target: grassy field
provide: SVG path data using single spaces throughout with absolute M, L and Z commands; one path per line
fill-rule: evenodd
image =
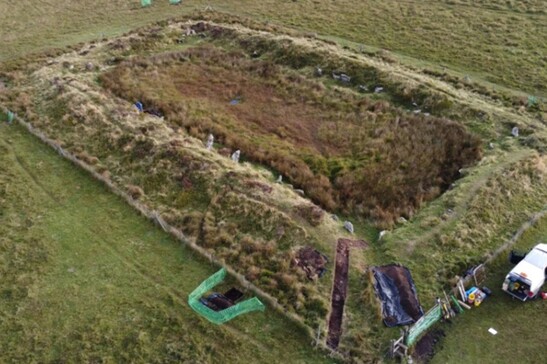
M 122 33 L 132 28 L 173 15 L 204 9 L 209 4 L 216 10 L 234 13 L 285 25 L 346 41 L 350 41 L 403 55 L 416 66 L 441 70 L 445 67 L 457 71 L 460 78 L 468 74 L 472 79 L 483 80 L 543 97 L 547 96 L 546 50 L 546 30 L 547 14 L 542 0 L 513 1 L 485 0 L 479 2 L 430 0 L 424 1 L 369 0 L 362 2 L 343 0 L 332 2 L 305 0 L 286 2 L 267 0 L 258 2 L 249 0 L 229 1 L 190 0 L 177 7 L 169 6 L 167 1 L 155 1 L 152 8 L 140 9 L 138 1 L 102 0 L 92 2 L 76 1 L 34 2 L 25 0 L 0 4 L 0 13 L 8 15 L 0 33 L 3 45 L 0 60 L 9 59 L 52 46 L 61 46 Z
M 492 289 L 493 295 L 489 298 L 478 308 L 468 311 L 454 319 L 452 325 L 443 325 L 446 336 L 441 342 L 431 364 L 472 362 L 493 363 L 509 362 L 530 363 L 540 363 L 544 362 L 547 350 L 544 344 L 543 325 L 546 319 L 546 302 L 540 298 L 524 303 L 514 299 L 500 289 L 505 276 L 513 267 L 508 260 L 508 251 L 489 266 L 488 278 L 484 285 Z M 547 218 L 543 218 L 525 233 L 514 246 L 515 250 L 526 251 L 539 243 L 545 243 L 547 239 Z M 494 336 L 487 331 L 491 327 L 497 330 L 498 334 Z
M 482 263 L 489 254 L 511 237 L 522 224 L 547 206 L 547 184 L 545 163 L 547 158 L 527 150 L 513 150 L 484 158 L 481 166 L 474 171 L 478 175 L 470 175 L 458 181 L 458 186 L 444 195 L 417 214 L 411 223 L 396 230 L 385 239 L 383 247 L 395 260 L 400 261 L 422 277 L 417 282 L 418 288 L 424 294 L 428 292 L 428 300 L 433 300 L 435 293 L 447 288 L 448 283 L 455 274 L 463 274 L 468 267 Z
M 258 33 L 261 25 L 247 21 L 253 28 L 237 25 L 211 29 L 211 34 L 221 34 L 229 28 L 244 35 L 215 41 L 204 35 L 182 39 L 179 30 L 197 22 L 155 25 L 118 39 L 87 45 L 53 59 L 43 60 L 7 74 L 8 90 L 0 95 L 3 102 L 117 186 L 159 212 L 169 222 L 274 298 L 288 312 L 296 315 L 314 331 L 323 332 L 330 291 L 331 272 L 318 282 L 309 281 L 302 272 L 290 266 L 297 248 L 310 244 L 332 258 L 335 240 L 345 233 L 340 224 L 319 209 L 297 194 L 289 185 L 272 183 L 277 174 L 251 163 L 234 164 L 226 156 L 245 139 L 230 144 L 230 138 L 249 138 L 251 132 L 267 141 L 263 145 L 275 152 L 278 129 L 266 134 L 261 128 L 273 128 L 282 116 L 270 117 L 263 94 L 274 91 L 289 116 L 303 108 L 333 119 L 340 115 L 340 129 L 355 122 L 350 130 L 359 131 L 358 122 L 376 144 L 386 144 L 410 112 L 405 109 L 413 99 L 431 108 L 432 117 L 408 117 L 415 125 L 430 120 L 439 125 L 453 125 L 438 116 L 452 116 L 485 144 L 492 141 L 478 164 L 458 172 L 462 177 L 448 191 L 416 213 L 407 223 L 400 223 L 379 243 L 374 243 L 378 233 L 356 215 L 346 215 L 357 225 L 357 235 L 373 243 L 368 251 L 352 253 L 348 304 L 341 350 L 355 360 L 380 360 L 396 330 L 383 329 L 366 270 L 369 265 L 400 262 L 411 268 L 423 305 L 427 309 L 452 276 L 479 262 L 532 214 L 542 208 L 546 202 L 545 158 L 527 144 L 540 150 L 545 130 L 530 114 L 497 104 L 411 70 L 371 59 L 314 39 L 290 37 L 290 33 Z M 299 125 L 298 118 L 284 117 L 282 126 L 289 129 L 283 142 L 301 143 L 311 150 L 323 144 L 336 156 L 336 137 L 346 137 L 358 152 L 357 132 L 322 137 L 312 122 Z M 313 77 L 313 62 L 319 59 L 327 71 L 340 67 L 357 76 L 356 84 L 342 85 L 326 77 Z M 213 129 L 219 140 L 215 152 L 204 151 L 202 140 L 190 136 L 203 137 L 217 125 L 236 132 L 223 134 Z M 413 142 L 428 145 L 414 135 L 432 133 L 430 128 L 419 129 L 419 133 L 408 132 L 408 143 L 397 143 L 401 157 L 412 157 Z M 130 105 L 136 98 L 166 114 L 166 119 L 136 113 Z M 371 86 L 380 81 L 387 90 L 380 95 L 356 91 L 359 82 Z M 128 100 L 115 98 L 103 88 L 109 83 L 126 88 L 117 92 Z M 522 128 L 522 138 L 508 137 L 510 126 L 508 118 Z M 243 96 L 237 110 L 226 104 L 237 95 Z M 199 76 L 201 68 L 191 59 L 200 60 L 211 80 Z M 120 73 L 111 79 L 98 77 L 104 70 Z M 213 14 L 227 24 L 240 19 Z M 245 145 L 243 156 L 254 154 L 253 146 Z M 259 59 L 250 60 L 253 49 L 261 50 Z M 303 125 L 310 128 L 309 138 L 297 128 Z M 228 48 L 227 52 L 216 50 L 207 42 Z M 330 109 L 321 109 L 317 100 L 325 102 Z M 364 105 L 362 109 L 349 106 L 355 102 Z M 432 157 L 447 157 L 449 150 Z M 123 58 L 135 55 L 140 56 L 123 62 Z M 25 69 L 34 72 L 31 76 L 23 74 Z M 287 150 L 299 150 L 287 143 Z M 223 62 L 237 65 L 230 69 Z
M 218 11 L 263 21 L 269 32 L 303 36 L 289 52 L 288 61 L 301 60 L 298 46 L 326 48 L 345 59 L 358 60 L 354 76 L 363 70 L 373 78 L 381 74 L 383 84 L 392 86 L 383 96 L 370 95 L 372 111 L 390 101 L 403 112 L 413 100 L 399 96 L 439 96 L 445 107 L 438 115 L 452 117 L 484 142 L 484 158 L 475 166 L 465 170 L 448 191 L 390 230 L 380 242 L 370 222 L 351 215 L 358 235 L 373 243 L 364 253 L 352 252 L 349 294 L 341 351 L 352 355 L 353 360 L 382 360 L 389 339 L 398 334 L 382 327 L 366 270 L 369 265 L 400 262 L 410 267 L 425 309 L 453 275 L 479 262 L 511 236 L 520 225 L 547 204 L 545 112 L 525 107 L 528 94 L 547 96 L 546 33 L 547 14 L 542 0 L 512 1 L 488 0 L 324 2 L 318 1 L 186 1 L 177 8 L 162 0 L 143 10 L 136 1 L 31 1 L 0 3 L 0 14 L 7 14 L 0 35 L 0 62 L 29 57 L 31 52 L 117 35 L 154 21 L 203 9 L 208 4 Z M 309 348 L 310 337 L 270 309 L 264 314 L 251 314 L 219 328 L 195 316 L 185 303 L 187 294 L 215 269 L 134 213 L 126 204 L 15 126 L 0 125 L 0 330 L 1 362 L 50 362 L 62 360 L 81 362 L 215 362 L 220 356 L 228 362 L 329 362 Z M 127 104 L 115 109 L 114 98 L 98 95 L 96 79 L 85 73 L 86 58 L 79 59 L 73 72 L 60 63 L 47 69 L 45 57 L 32 69 L 45 68 L 27 80 L 19 71 L 0 75 L 0 99 L 11 102 L 21 116 L 43 130 L 96 169 L 163 214 L 170 223 L 190 235 L 277 299 L 286 309 L 321 329 L 329 297 L 331 273 L 316 284 L 291 271 L 289 264 L 297 247 L 309 243 L 332 257 L 334 240 L 345 231 L 322 210 L 319 220 L 312 204 L 287 186 L 275 184 L 270 170 L 248 163 L 234 169 L 228 158 L 205 153 L 200 142 L 149 117 L 135 117 Z M 521 362 L 525 351 L 532 364 L 543 356 L 543 327 L 525 324 L 528 314 L 543 312 L 540 300 L 523 307 L 495 290 L 495 296 L 483 306 L 458 318 L 440 350 L 437 362 L 473 361 L 477 356 L 490 363 L 502 356 L 509 362 Z M 216 88 L 202 87 L 198 69 L 192 69 L 199 93 L 211 96 L 194 111 L 205 120 L 227 112 Z M 518 243 L 524 249 L 546 235 L 544 219 Z M 497 288 L 509 266 L 500 260 L 493 265 L 489 286 Z M 237 93 L 238 76 L 209 64 L 209 73 L 231 80 L 231 93 Z M 516 338 L 507 332 L 518 333 L 529 341 L 516 350 L 494 349 Z M 289 85 L 312 75 L 314 63 L 292 71 Z M 267 115 L 251 107 L 232 117 L 254 121 Z M 493 88 L 520 97 L 499 102 L 488 96 Z M 311 149 L 325 142 L 335 142 L 332 133 L 322 138 L 303 138 Z M 302 132 L 289 123 L 272 132 L 285 137 Z M 246 98 L 267 109 L 260 97 L 265 88 L 257 88 Z M 316 110 L 305 102 L 287 107 L 287 113 Z M 131 56 L 135 50 L 117 52 L 113 50 L 96 63 L 108 65 L 108 56 Z M 353 93 L 328 80 L 324 92 Z M 337 41 L 341 48 L 314 43 L 318 38 Z M 212 170 L 215 181 L 200 189 L 203 178 Z M 186 125 L 190 135 L 202 136 L 199 125 Z M 146 157 L 150 151 L 159 152 L 161 165 Z M 508 137 L 512 126 L 520 127 L 521 138 Z M 479 327 L 478 336 L 466 335 L 471 324 Z M 496 338 L 484 331 L 491 326 L 501 331 Z M 179 133 L 171 146 L 163 142 L 174 132 Z M 169 70 L 148 76 L 170 78 Z M 189 44 L 177 45 L 165 50 L 187 49 Z M 92 133 L 97 124 L 104 134 Z M 509 311 L 515 314 L 508 320 L 503 314 Z M 341 119 L 352 119 L 338 110 Z M 271 125 L 255 124 L 254 130 Z M 196 180 L 187 177 L 198 170 Z M 233 134 L 248 133 L 245 127 Z M 249 43 L 248 51 L 260 43 Z
M 0 362 L 214 362 L 222 358 L 222 362 L 331 362 L 312 350 L 307 335 L 271 309 L 241 317 L 223 326 L 216 326 L 199 317 L 186 304 L 187 295 L 203 280 L 215 271 L 215 267 L 204 261 L 146 220 L 84 172 L 75 168 L 17 125 L 8 126 L 4 122 L 0 127 L 0 263 L 0 340 L 2 347 Z

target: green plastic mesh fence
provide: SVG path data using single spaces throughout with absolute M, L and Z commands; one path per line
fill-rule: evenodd
M 410 328 L 405 338 L 405 346 L 411 346 L 415 344 L 422 334 L 426 332 L 432 325 L 441 319 L 442 315 L 442 310 L 440 305 L 436 305 L 414 324 Z
M 226 275 L 226 270 L 223 268 L 201 283 L 189 296 L 188 303 L 193 310 L 204 317 L 211 322 L 217 324 L 222 324 L 240 315 L 254 311 L 264 311 L 265 307 L 259 299 L 255 297 L 244 301 L 221 311 L 215 311 L 202 304 L 199 300 L 204 294 L 223 281 Z
M 146 7 L 151 6 L 152 2 L 152 0 L 141 0 L 141 5 L 142 7 Z

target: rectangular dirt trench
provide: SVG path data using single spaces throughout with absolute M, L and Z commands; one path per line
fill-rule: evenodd
M 350 240 L 346 239 L 339 239 L 337 244 L 335 264 L 335 270 L 331 303 L 331 313 L 329 319 L 328 327 L 327 346 L 333 349 L 337 349 L 339 345 L 342 332 L 343 312 L 347 294 L 349 265 L 349 254 Z

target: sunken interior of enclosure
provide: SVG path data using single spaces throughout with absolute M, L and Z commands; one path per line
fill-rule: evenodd
M 417 115 L 400 109 L 384 99 L 377 99 L 334 84 L 326 78 L 305 77 L 305 73 L 276 63 L 273 58 L 258 57 L 241 48 L 221 46 L 218 42 L 190 47 L 182 51 L 137 57 L 120 64 L 100 76 L 102 85 L 118 96 L 132 102 L 139 100 L 147 107 L 164 116 L 166 121 L 176 127 L 184 127 L 191 135 L 205 140 L 210 132 L 214 135 L 218 149 L 227 153 L 240 148 L 243 159 L 265 165 L 284 176 L 284 180 L 303 190 L 308 197 L 328 210 L 370 217 L 379 222 L 390 224 L 401 216 L 410 217 L 422 203 L 438 196 L 459 176 L 459 169 L 471 165 L 480 158 L 480 141 L 457 122 L 433 116 Z

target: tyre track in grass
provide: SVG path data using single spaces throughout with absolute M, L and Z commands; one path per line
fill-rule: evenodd
M 65 203 L 61 202 L 61 199 L 43 183 L 26 162 L 23 157 L 18 154 L 16 148 L 9 148 L 9 154 L 15 165 L 19 168 L 23 175 L 28 177 L 29 181 L 34 185 L 52 202 L 53 202 L 58 214 L 60 210 L 62 218 L 58 217 L 71 225 L 74 230 L 86 232 L 91 236 L 95 237 L 94 241 L 119 260 L 121 264 L 147 282 L 151 286 L 158 290 L 162 291 L 170 297 L 180 307 L 185 307 L 185 297 L 183 292 L 177 290 L 170 286 L 166 285 L 149 271 L 153 267 L 147 268 L 136 259 L 130 257 L 116 248 L 117 242 L 109 238 L 109 234 L 106 226 L 102 227 L 95 226 L 92 230 L 89 224 L 84 223 L 86 219 L 80 219 L 84 216 L 73 215 L 64 212 Z M 184 320 L 184 316 L 181 310 L 169 307 L 163 302 L 163 306 L 173 312 L 180 318 Z M 146 220 L 142 223 L 148 223 Z M 117 199 L 117 196 L 112 197 Z
M 87 231 L 91 236 L 95 236 L 97 241 L 102 247 L 106 249 L 119 260 L 123 264 L 155 287 L 161 287 L 164 292 L 170 295 L 176 302 L 184 302 L 184 297 L 182 293 L 162 283 L 159 279 L 154 277 L 144 266 L 135 259 L 123 254 L 120 250 L 115 248 L 116 242 L 109 238 L 109 234 L 105 227 L 101 228 L 97 226 L 92 230 L 88 224 L 84 224 L 77 216 L 63 213 L 63 219 L 69 222 L 77 230 Z M 13 157 L 21 171 L 31 180 L 33 184 L 47 196 L 51 201 L 55 202 L 55 206 L 62 211 L 62 207 L 65 206 L 54 192 L 50 191 L 39 179 L 23 159 L 14 149 L 10 149 Z
M 185 311 L 191 310 L 186 303 L 186 294 L 181 290 L 164 283 L 158 274 L 152 272 L 153 266 L 147 266 L 138 260 L 123 252 L 122 248 L 116 247 L 128 242 L 120 242 L 110 237 L 109 231 L 111 227 L 107 225 L 90 224 L 89 220 L 94 218 L 101 219 L 88 212 L 81 215 L 73 215 L 67 208 L 71 201 L 64 202 L 53 190 L 49 189 L 46 182 L 40 179 L 23 156 L 19 155 L 16 149 L 12 148 L 0 139 L 1 145 L 7 147 L 9 156 L 13 163 L 44 196 L 53 203 L 53 207 L 56 211 L 56 219 L 62 220 L 74 230 L 87 233 L 93 240 L 130 271 L 136 275 L 135 279 L 142 279 L 155 289 L 171 298 L 173 305 L 167 304 L 164 300 L 158 299 L 155 303 L 160 303 L 163 308 L 182 321 L 187 321 Z M 230 323 L 217 327 L 218 329 L 240 337 L 260 351 L 267 351 L 268 347 L 251 335 Z M 147 224 L 150 222 L 145 220 L 142 224 Z M 111 198 L 119 198 L 113 194 Z M 71 192 L 77 194 L 76 190 Z

